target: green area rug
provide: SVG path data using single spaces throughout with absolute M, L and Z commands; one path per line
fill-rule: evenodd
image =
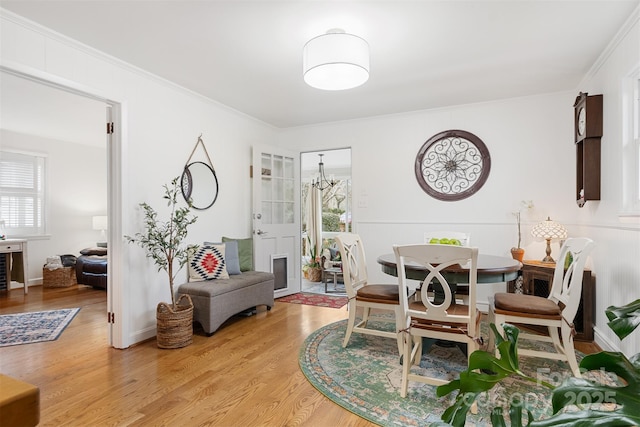
M 56 340 L 73 319 L 80 309 L 78 308 L 11 314 L 0 316 L 0 347 L 10 346 Z
M 312 333 L 305 341 L 299 355 L 299 364 L 305 376 L 323 395 L 344 408 L 374 423 L 384 426 L 424 426 L 440 420 L 441 415 L 454 399 L 456 393 L 440 398 L 435 395 L 436 387 L 416 382 L 410 382 L 407 398 L 402 399 L 399 393 L 402 371 L 395 340 L 387 338 L 353 333 L 346 349 L 341 346 L 346 328 L 346 319 L 326 326 Z M 496 406 L 508 407 L 509 398 L 523 396 L 525 403 L 536 419 L 551 415 L 550 390 L 542 386 L 510 377 L 494 387 L 491 395 L 478 400 L 478 415 L 469 414 L 466 424 L 477 426 L 491 425 L 489 417 L 491 409 Z M 466 356 L 456 347 L 441 347 L 434 344 L 422 358 L 419 368 L 413 366 L 412 371 L 420 369 L 434 376 L 448 380 L 456 379 L 461 371 L 466 369 Z M 527 374 L 557 385 L 571 374 L 565 362 L 528 357 L 520 357 L 520 368 Z M 488 326 L 484 323 L 481 329 L 485 342 L 488 337 Z M 378 322 L 378 328 L 384 324 Z M 583 355 L 578 354 L 579 361 Z

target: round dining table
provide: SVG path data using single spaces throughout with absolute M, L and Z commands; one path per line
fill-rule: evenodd
M 482 254 L 478 254 L 477 279 L 477 283 L 493 283 L 508 282 L 516 279 L 518 275 L 518 271 L 522 269 L 522 264 L 518 260 L 508 257 Z M 444 270 L 448 282 L 455 283 L 468 283 L 468 266 L 462 265 L 453 265 Z M 381 265 L 382 271 L 387 274 L 397 277 L 397 268 L 395 255 L 392 253 L 382 255 L 377 258 L 377 262 Z M 410 262 L 405 265 L 406 278 L 421 281 L 425 279 L 427 275 L 427 268 L 415 263 Z
M 498 283 L 516 280 L 523 264 L 512 258 L 492 255 L 478 254 L 477 277 L 477 283 Z M 453 265 L 443 270 L 443 274 L 450 286 L 454 295 L 457 291 L 457 284 L 467 284 L 469 269 L 467 265 Z M 397 265 L 394 253 L 380 255 L 377 259 L 384 273 L 397 277 Z M 405 266 L 406 278 L 415 280 L 423 281 L 428 273 L 426 267 L 409 261 Z M 446 341 L 438 340 L 439 345 L 448 347 L 458 345 L 463 353 L 467 355 L 466 344 L 452 343 Z M 437 340 L 423 338 L 423 353 L 428 352 L 429 347 Z M 445 295 L 435 287 L 434 291 L 436 303 L 441 303 Z

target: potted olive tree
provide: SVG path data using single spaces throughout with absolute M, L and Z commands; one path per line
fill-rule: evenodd
M 157 307 L 157 343 L 159 348 L 180 348 L 191 344 L 193 335 L 192 323 L 193 319 L 193 305 L 189 295 L 181 295 L 176 302 L 174 290 L 174 280 L 177 274 L 187 262 L 189 253 L 194 248 L 184 244 L 184 240 L 187 236 L 187 227 L 195 222 L 197 217 L 190 215 L 190 205 L 182 207 L 177 207 L 179 191 L 179 177 L 172 180 L 170 185 L 164 184 L 165 193 L 163 197 L 170 208 L 170 215 L 167 221 L 159 221 L 157 212 L 147 203 L 139 204 L 144 212 L 144 232 L 137 233 L 133 236 L 124 236 L 130 243 L 134 243 L 146 250 L 146 256 L 152 259 L 159 271 L 164 270 L 168 273 L 171 304 L 160 302 Z

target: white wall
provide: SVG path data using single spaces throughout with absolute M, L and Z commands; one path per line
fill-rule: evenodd
M 623 82 L 632 72 L 640 68 L 640 8 L 638 8 L 621 31 L 620 38 L 615 40 L 610 50 L 606 52 L 595 65 L 579 89 L 590 94 L 603 94 L 603 116 L 602 159 L 601 202 L 588 202 L 583 209 L 573 209 L 582 234 L 592 237 L 598 243 L 593 255 L 593 267 L 596 274 L 597 286 L 596 310 L 597 338 L 604 346 L 620 348 L 628 355 L 640 352 L 640 334 L 638 330 L 621 342 L 606 325 L 605 309 L 611 305 L 620 306 L 640 298 L 640 217 L 636 215 L 634 223 L 627 223 L 620 215 L 624 209 L 624 190 L 634 178 L 625 167 L 625 156 L 629 156 L 629 152 L 623 149 L 623 144 L 628 143 L 629 133 L 623 131 L 628 111 L 623 111 Z
M 526 259 L 543 259 L 545 245 L 530 236 L 531 226 L 549 216 L 566 226 L 570 236 L 585 236 L 593 238 L 597 245 L 589 263 L 596 280 L 596 342 L 605 348 L 620 349 L 630 356 L 640 351 L 638 332 L 621 343 L 609 330 L 604 312 L 608 305 L 623 305 L 640 297 L 640 227 L 636 224 L 620 223 L 617 214 L 622 208 L 621 186 L 623 180 L 633 178 L 621 174 L 621 81 L 640 61 L 638 14 L 636 10 L 630 31 L 624 33 L 590 81 L 570 93 L 559 93 L 366 119 L 284 130 L 278 139 L 283 147 L 304 151 L 352 146 L 353 217 L 354 231 L 361 234 L 366 245 L 369 274 L 372 280 L 390 283 L 394 279 L 382 273 L 376 259 L 381 253 L 391 253 L 391 244 L 421 241 L 424 231 L 440 229 L 458 230 L 472 233 L 472 241 L 483 253 L 508 256 L 517 239 L 513 213 L 522 199 L 532 199 L 536 207 L 523 215 L 523 245 Z M 472 197 L 456 202 L 443 202 L 432 198 L 421 190 L 414 175 L 413 162 L 422 144 L 434 134 L 449 129 L 460 129 L 472 132 L 483 140 L 490 152 L 492 164 L 491 173 L 484 187 Z M 579 91 L 604 94 L 604 130 L 602 160 L 602 201 L 589 201 L 582 210 L 575 202 L 575 147 L 573 141 L 573 104 Z M 480 306 L 492 292 L 505 286 L 484 286 L 478 296 Z M 558 253 L 558 243 L 551 246 Z
M 29 268 L 28 275 L 30 284 L 41 283 L 42 277 L 42 269 L 47 257 L 64 254 L 73 254 L 79 257 L 79 251 L 85 247 L 94 246 L 100 238 L 100 232 L 92 229 L 92 215 L 105 215 L 107 211 L 107 184 L 106 177 L 107 165 L 106 146 L 102 148 L 18 133 L 0 129 L 0 148 L 40 153 L 47 155 L 47 177 L 48 199 L 47 238 L 30 240 L 28 244 Z
M 529 236 L 530 225 L 549 216 L 571 228 L 574 219 L 566 213 L 574 206 L 573 195 L 575 185 L 573 132 L 573 93 L 561 93 L 382 117 L 286 130 L 280 136 L 280 143 L 287 148 L 299 147 L 303 150 L 352 146 L 353 218 L 355 231 L 361 234 L 366 244 L 370 278 L 388 282 L 393 279 L 384 275 L 376 261 L 377 255 L 392 252 L 391 245 L 422 241 L 424 231 L 443 229 L 471 232 L 473 244 L 479 246 L 484 253 L 510 256 L 510 248 L 517 245 L 517 231 L 514 214 L 523 199 L 532 199 L 536 207 L 523 215 L 523 246 L 527 252 L 525 259 L 544 258 L 543 244 Z M 414 160 L 421 146 L 432 136 L 447 129 L 461 129 L 474 133 L 487 145 L 491 156 L 491 172 L 485 185 L 472 197 L 456 202 L 439 201 L 426 194 L 419 185 L 414 175 Z M 479 297 L 481 307 L 486 308 L 487 297 L 506 286 L 502 284 L 496 286 L 484 285 Z
M 138 203 L 146 201 L 163 214 L 167 212 L 162 199 L 162 185 L 180 174 L 198 138 L 201 134 L 217 173 L 220 185 L 219 198 L 211 209 L 197 213 L 198 221 L 190 230 L 189 241 L 218 240 L 222 235 L 251 236 L 251 199 L 249 169 L 252 143 L 272 143 L 275 131 L 263 123 L 162 80 L 4 11 L 0 11 L 2 16 L 1 29 L 2 48 L 0 55 L 3 65 L 29 71 L 44 77 L 58 80 L 123 104 L 125 127 L 122 151 L 122 210 L 113 214 L 121 216 L 123 234 L 132 234 L 141 230 L 142 216 Z M 122 257 L 122 283 L 116 283 L 112 294 L 124 307 L 125 318 L 116 326 L 123 328 L 123 347 L 155 335 L 155 312 L 158 302 L 171 300 L 166 273 L 158 273 L 139 247 L 124 245 Z M 194 159 L 203 160 L 197 153 Z

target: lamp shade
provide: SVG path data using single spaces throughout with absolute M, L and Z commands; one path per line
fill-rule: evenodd
M 303 69 L 304 81 L 312 87 L 325 90 L 343 90 L 353 88 L 363 84 L 369 79 L 369 44 L 363 39 L 355 35 L 346 33 L 340 29 L 331 29 L 326 34 L 315 37 L 305 44 L 303 54 Z
M 107 230 L 108 228 L 108 217 L 106 216 L 93 216 L 92 219 L 92 228 L 95 230 Z
M 567 231 L 564 226 L 554 221 L 550 220 L 550 216 L 548 219 L 537 224 L 533 227 L 531 232 L 532 236 L 547 239 L 567 239 Z

